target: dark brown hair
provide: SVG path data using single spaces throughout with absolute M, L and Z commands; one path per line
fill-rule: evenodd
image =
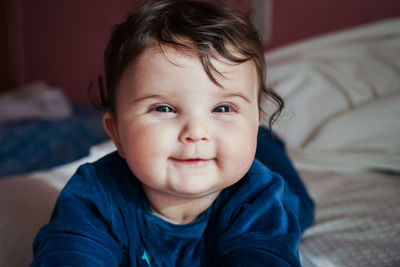
M 129 16 L 125 22 L 117 25 L 112 35 L 105 52 L 105 86 L 101 75 L 98 80 L 99 90 L 99 98 L 93 102 L 97 108 L 109 111 L 116 116 L 116 91 L 120 80 L 125 70 L 131 62 L 135 61 L 139 55 L 147 49 L 155 45 L 163 46 L 168 45 L 192 54 L 199 58 L 207 75 L 214 83 L 219 84 L 213 75 L 222 75 L 213 65 L 210 59 L 220 57 L 238 64 L 251 60 L 255 63 L 257 71 L 259 84 L 259 103 L 262 95 L 273 102 L 277 108 L 270 115 L 269 121 L 270 127 L 279 115 L 283 107 L 283 100 L 274 92 L 265 86 L 266 70 L 263 47 L 258 37 L 248 18 L 244 15 L 221 5 L 213 5 L 209 3 L 186 0 L 160 0 L 158 1 L 150 1 L 137 12 Z

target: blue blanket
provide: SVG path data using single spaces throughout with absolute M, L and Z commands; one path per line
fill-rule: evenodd
M 102 127 L 101 114 L 89 107 L 81 106 L 74 106 L 74 116 L 68 119 L 48 121 L 38 120 L 26 120 L 11 122 L 0 125 L 0 177 L 20 174 L 33 171 L 46 169 L 73 161 L 88 155 L 90 147 L 109 138 Z

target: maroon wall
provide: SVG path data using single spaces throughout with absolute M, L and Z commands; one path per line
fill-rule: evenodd
M 400 1 L 398 0 L 320 0 L 273 0 L 273 7 L 272 39 L 269 47 L 275 47 L 305 38 L 323 33 L 339 30 L 344 28 L 374 21 L 382 18 L 400 16 Z
M 95 79 L 102 70 L 102 62 L 103 52 L 114 24 L 120 22 L 129 12 L 134 10 L 146 0 L 56 0 L 15 0 L 18 37 L 18 57 L 19 77 L 20 85 L 31 81 L 40 80 L 46 81 L 49 85 L 63 88 L 71 100 L 76 102 L 87 101 L 86 89 L 90 81 Z M 271 44 L 266 48 L 272 48 L 304 38 L 329 31 L 335 30 L 385 17 L 400 16 L 400 0 L 394 0 L 303 0 L 273 0 L 273 11 Z M 224 0 L 241 8 L 249 7 L 249 1 Z
M 46 81 L 49 85 L 63 88 L 70 99 L 79 102 L 85 102 L 88 84 L 102 71 L 103 52 L 114 25 L 122 20 L 131 10 L 135 10 L 142 1 L 122 0 L 115 1 L 101 0 L 54 0 L 16 0 L 19 36 L 19 78 L 21 85 L 31 81 L 40 80 Z

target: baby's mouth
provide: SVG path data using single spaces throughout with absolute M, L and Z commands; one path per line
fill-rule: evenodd
M 187 158 L 183 159 L 175 158 L 169 158 L 173 161 L 180 164 L 191 166 L 204 166 L 208 164 L 214 160 L 213 158 L 208 159 L 206 158 Z

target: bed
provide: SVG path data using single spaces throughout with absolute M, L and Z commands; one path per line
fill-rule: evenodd
M 400 19 L 394 18 L 303 41 L 266 53 L 268 68 L 267 83 L 286 99 L 286 109 L 274 127 L 275 131 L 285 140 L 288 152 L 301 175 L 316 204 L 316 219 L 314 225 L 304 233 L 299 249 L 301 260 L 304 266 L 400 266 L 400 69 Z M 0 179 L 0 266 L 27 266 L 32 258 L 31 243 L 38 229 L 48 220 L 59 192 L 79 164 L 88 161 L 92 161 L 115 149 L 111 141 L 91 138 L 86 155 L 40 170 L 3 175 Z M 88 128 L 102 127 L 98 117 L 94 116 L 88 119 L 92 125 Z

